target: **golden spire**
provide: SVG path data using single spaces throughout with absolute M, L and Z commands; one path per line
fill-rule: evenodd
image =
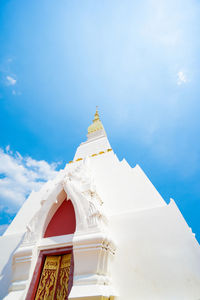
M 100 120 L 98 110 L 98 106 L 96 106 L 96 110 L 93 122 L 88 128 L 88 134 L 89 134 L 98 130 L 100 130 L 104 129 L 104 128 Z
M 93 122 L 98 121 L 96 120 L 100 120 L 98 110 L 98 106 L 96 106 L 96 110 L 95 115 Z

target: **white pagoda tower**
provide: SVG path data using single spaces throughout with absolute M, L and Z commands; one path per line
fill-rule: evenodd
M 47 182 L 39 192 L 32 192 L 0 240 L 0 299 L 13 300 L 55 299 L 86 300 L 200 300 L 200 247 L 193 234 L 173 200 L 167 205 L 155 188 L 138 165 L 133 168 L 124 159 L 120 161 L 112 150 L 97 110 L 94 119 L 88 130 L 87 141 L 80 144 L 73 160 L 61 171 L 55 179 Z

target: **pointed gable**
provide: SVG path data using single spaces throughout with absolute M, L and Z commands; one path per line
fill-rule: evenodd
M 55 236 L 65 235 L 68 234 L 72 234 L 75 232 L 76 226 L 75 211 L 72 203 L 71 200 L 65 201 L 67 200 L 64 200 L 53 216 L 48 225 L 45 232 L 44 236 L 45 238 Z

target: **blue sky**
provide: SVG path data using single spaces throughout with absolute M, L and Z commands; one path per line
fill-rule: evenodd
M 56 172 L 73 158 L 76 148 L 86 137 L 87 128 L 93 117 L 96 105 L 99 106 L 101 118 L 108 135 L 112 147 L 120 159 L 125 157 L 131 166 L 140 165 L 167 203 L 172 197 L 200 242 L 200 142 L 199 138 L 200 124 L 199 82 L 200 74 L 200 2 L 181 0 L 111 1 L 98 1 L 36 0 L 32 1 L 18 0 L 1 0 L 0 5 L 0 210 L 0 229 L 3 233 L 31 189 L 38 189 L 43 182 L 55 176 Z

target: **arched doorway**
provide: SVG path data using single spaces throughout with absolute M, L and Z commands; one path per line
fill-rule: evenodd
M 56 299 L 60 300 L 64 300 L 68 299 L 69 293 L 73 284 L 73 272 L 74 268 L 73 255 L 73 250 L 72 245 L 71 247 L 48 249 L 40 251 L 38 259 L 27 296 L 25 300 L 46 300 L 44 299 L 52 300 Z M 44 238 L 49 238 L 57 236 L 70 235 L 74 233 L 76 228 L 76 221 L 74 208 L 72 203 L 70 200 L 66 201 L 66 198 L 56 211 L 48 224 L 44 233 Z

